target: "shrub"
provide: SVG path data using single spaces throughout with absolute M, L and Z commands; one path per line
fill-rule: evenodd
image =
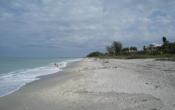
M 93 52 L 87 55 L 87 57 L 99 57 L 104 56 L 104 54 L 98 51 L 94 51 L 96 52 Z

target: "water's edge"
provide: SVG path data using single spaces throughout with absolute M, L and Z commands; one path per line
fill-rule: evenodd
M 81 58 L 77 58 L 79 59 L 70 60 L 66 60 L 59 63 L 65 62 L 64 63 L 66 62 L 66 64 L 62 67 L 58 69 L 58 71 L 52 73 L 44 74 L 39 75 L 34 78 L 36 79 L 31 80 L 20 85 L 14 89 L 10 91 L 6 92 L 8 93 L 0 94 L 0 98 L 3 97 L 4 97 L 18 91 L 24 87 L 30 84 L 36 82 L 34 81 L 38 81 L 46 78 L 55 74 L 58 74 L 65 71 L 63 70 L 69 67 L 69 65 L 82 61 L 81 60 L 83 59 Z

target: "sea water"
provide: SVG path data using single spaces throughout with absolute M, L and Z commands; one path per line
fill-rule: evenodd
M 7 95 L 19 89 L 23 86 L 28 83 L 39 79 L 39 76 L 41 76 L 55 73 L 61 71 L 62 71 L 63 68 L 67 66 L 67 64 L 72 62 L 79 61 L 82 59 L 80 58 L 41 58 L 14 58 L 0 57 L 0 97 Z M 58 65 L 55 65 L 56 64 Z

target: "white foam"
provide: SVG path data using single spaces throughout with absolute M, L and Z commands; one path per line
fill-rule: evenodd
M 42 76 L 52 74 L 57 72 L 62 71 L 62 69 L 66 67 L 68 63 L 75 62 L 75 61 L 79 61 L 82 59 L 75 59 L 73 60 L 69 60 L 61 62 L 58 62 L 58 67 L 54 66 L 54 63 L 52 63 L 46 66 L 34 68 L 31 69 L 19 70 L 0 75 L 0 97 L 10 94 L 18 90 L 22 87 L 28 83 L 39 79 L 39 76 Z

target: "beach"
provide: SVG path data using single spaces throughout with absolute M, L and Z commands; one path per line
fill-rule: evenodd
M 175 110 L 175 62 L 167 61 L 157 61 L 153 59 L 129 59 L 131 60 L 107 59 L 85 58 L 80 61 L 72 63 L 65 68 L 60 72 L 51 75 L 43 76 L 38 80 L 30 83 L 26 85 L 17 91 L 9 95 L 0 98 L 0 110 Z

